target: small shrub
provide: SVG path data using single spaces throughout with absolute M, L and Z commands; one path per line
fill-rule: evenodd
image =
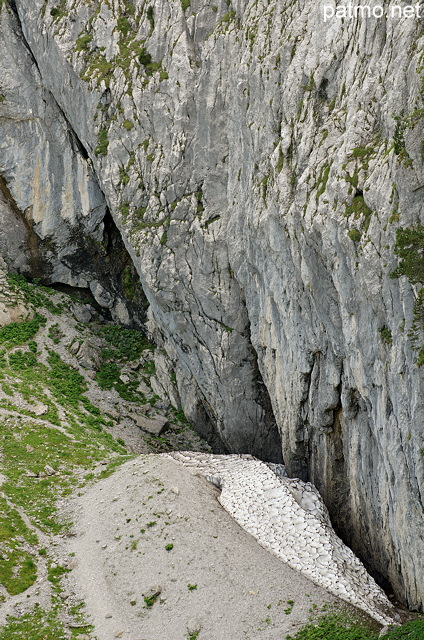
M 107 155 L 109 142 L 108 138 L 108 134 L 107 129 L 103 128 L 99 130 L 98 139 L 98 144 L 94 150 L 94 152 L 96 156 L 101 155 Z
M 407 127 L 407 124 L 404 118 L 404 112 L 402 111 L 400 116 L 392 116 L 396 123 L 394 131 L 393 140 L 393 146 L 395 154 L 398 155 L 405 153 L 405 143 L 404 134 Z
M 143 47 L 140 52 L 138 58 L 139 61 L 144 67 L 152 62 L 152 57 L 145 47 Z
M 352 241 L 356 243 L 360 241 L 361 239 L 361 233 L 357 228 L 353 229 L 348 232 L 348 236 Z
M 26 352 L 21 350 L 17 350 L 9 355 L 9 364 L 11 368 L 17 371 L 33 367 L 37 365 L 37 359 L 34 353 L 30 351 Z
M 357 158 L 366 158 L 374 154 L 375 152 L 374 148 L 361 146 L 353 149 L 352 153 L 352 157 Z
M 149 6 L 147 10 L 147 19 L 149 20 L 150 26 L 150 32 L 149 36 L 153 32 L 155 24 L 154 17 L 154 10 L 153 6 Z
M 88 50 L 88 44 L 92 41 L 93 37 L 91 34 L 85 34 L 76 39 L 75 50 L 76 51 Z
M 49 338 L 57 345 L 60 341 L 64 336 L 64 335 L 60 328 L 58 324 L 57 323 L 49 327 L 48 334 Z
M 74 369 L 62 361 L 59 355 L 50 350 L 47 360 L 50 366 L 50 370 L 48 374 L 48 381 L 50 388 L 55 396 L 61 401 L 66 400 L 71 406 L 77 406 L 82 397 L 83 392 L 87 389 L 87 385 L 83 377 Z
M 132 361 L 138 358 L 144 350 L 153 348 L 153 345 L 149 343 L 145 335 L 139 331 L 134 329 L 126 329 L 118 325 L 107 325 L 100 328 L 98 334 L 117 349 L 117 357 L 126 360 Z
M 127 36 L 130 30 L 130 24 L 127 18 L 123 16 L 122 16 L 118 18 L 117 23 L 117 29 L 122 33 L 124 37 L 128 37 Z
M 144 598 L 145 606 L 149 608 L 153 606 L 160 594 L 158 593 L 156 593 L 150 596 L 145 596 Z
M 379 331 L 381 338 L 385 343 L 391 345 L 392 343 L 392 334 L 389 328 L 385 326 L 378 330 Z
M 362 215 L 366 218 L 372 215 L 372 210 L 367 206 L 362 195 L 357 195 L 353 197 L 353 198 L 350 204 L 346 208 L 344 214 L 347 217 L 353 215 L 356 220 Z
M 395 255 L 400 259 L 397 267 L 390 275 L 391 278 L 396 278 L 405 275 L 412 284 L 424 284 L 424 225 L 418 225 L 417 227 L 409 228 L 398 228 L 396 231 L 396 241 L 394 251 Z M 411 341 L 415 349 L 418 351 L 417 366 L 424 366 L 424 344 L 423 340 L 424 326 L 424 286 L 421 286 L 418 291 L 413 309 L 413 320 L 410 333 Z
M 398 267 L 392 272 L 391 277 L 393 278 L 405 275 L 412 284 L 424 283 L 424 226 L 420 225 L 412 228 L 398 228 L 396 231 L 396 240 L 394 252 L 399 259 Z

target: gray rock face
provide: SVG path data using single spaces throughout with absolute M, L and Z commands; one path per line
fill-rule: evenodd
M 75 132 L 69 125 L 60 106 L 43 84 L 36 61 L 27 47 L 16 16 L 5 7 L 2 13 L 0 52 L 1 66 L 0 109 L 0 221 L 2 228 L 0 251 L 10 269 L 32 277 L 38 277 L 47 283 L 59 283 L 90 290 L 100 306 L 107 308 L 116 320 L 126 325 L 139 324 L 144 318 L 144 297 L 134 268 L 109 213 L 90 160 Z
M 397 596 L 413 608 L 423 608 L 423 481 L 422 428 L 424 418 L 422 374 L 408 333 L 413 323 L 414 290 L 406 278 L 392 279 L 396 228 L 418 225 L 422 211 L 424 174 L 421 151 L 422 43 L 417 19 L 323 20 L 319 4 L 251 1 L 213 6 L 194 0 L 184 13 L 179 2 L 152 0 L 151 11 L 140 1 L 110 2 L 15 0 L 24 36 L 19 35 L 11 9 L 3 2 L 1 21 L 2 62 L 0 170 L 19 209 L 25 212 L 37 237 L 52 241 L 43 258 L 62 279 L 75 221 L 83 233 L 100 242 L 106 202 L 138 273 L 149 304 L 149 328 L 158 345 L 156 382 L 221 451 L 247 452 L 278 463 L 282 452 L 288 473 L 314 483 L 322 495 L 338 532 L 380 579 L 390 581 Z M 106 306 L 105 279 L 97 286 L 82 260 L 67 272 L 68 282 L 84 281 Z M 19 60 L 19 73 L 10 58 Z

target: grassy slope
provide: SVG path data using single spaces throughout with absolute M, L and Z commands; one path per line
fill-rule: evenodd
M 70 628 L 62 623 L 65 618 L 77 625 L 81 617 L 81 607 L 70 606 L 60 596 L 60 576 L 68 570 L 66 566 L 55 566 L 49 557 L 56 535 L 66 535 L 72 523 L 64 521 L 57 505 L 58 499 L 65 497 L 95 478 L 99 478 L 112 471 L 114 467 L 130 458 L 121 438 L 115 441 L 110 432 L 115 423 L 107 413 L 90 400 L 86 392 L 97 388 L 99 395 L 115 390 L 117 396 L 135 410 L 142 405 L 153 406 L 158 398 L 152 393 L 148 396 L 136 390 L 141 381 L 148 385 L 148 376 L 154 372 L 153 362 L 148 355 L 153 348 L 140 332 L 128 330 L 109 324 L 92 327 L 73 321 L 72 328 L 83 341 L 92 338 L 102 343 L 100 363 L 93 381 L 77 364 L 71 353 L 73 344 L 71 326 L 67 336 L 66 321 L 71 318 L 71 307 L 77 303 L 68 297 L 39 286 L 26 283 L 23 279 L 0 274 L 0 300 L 10 308 L 19 303 L 25 305 L 28 316 L 0 328 L 0 470 L 2 483 L 0 497 L 0 601 L 7 604 L 14 595 L 25 594 L 28 599 L 21 616 L 9 617 L 7 626 L 0 630 L 0 640 L 29 639 L 57 640 L 79 634 L 84 628 Z M 139 359 L 143 354 L 142 364 L 125 385 L 119 378 L 123 366 Z M 47 600 L 37 585 L 36 578 L 44 575 L 49 580 L 49 596 Z M 166 437 L 158 438 L 145 435 L 146 444 L 166 446 Z M 177 421 L 173 429 L 182 429 L 183 425 Z

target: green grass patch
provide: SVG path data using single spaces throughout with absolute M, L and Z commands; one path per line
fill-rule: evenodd
M 148 349 L 152 350 L 154 347 L 142 332 L 132 329 L 126 329 L 118 325 L 107 325 L 99 329 L 98 335 L 103 338 L 116 349 L 116 357 L 124 360 L 131 361 L 140 357 L 144 350 Z
M 356 618 L 351 615 L 340 612 L 330 612 L 306 624 L 293 635 L 286 635 L 286 640 L 378 640 L 378 631 L 358 618 Z M 384 637 L 385 640 L 422 640 L 424 637 L 424 620 L 415 620 L 399 627 L 392 627 Z
M 118 382 L 121 371 L 118 365 L 112 362 L 108 362 L 103 364 L 100 370 L 96 374 L 96 380 L 102 389 L 109 389 L 113 387 Z
M 53 609 L 49 611 L 42 609 L 39 605 L 35 605 L 34 610 L 20 617 L 8 617 L 6 626 L 0 629 L 0 640 L 66 640 L 68 637 L 66 633 L 62 622 L 58 619 L 57 610 Z
M 109 142 L 108 137 L 108 131 L 104 128 L 100 128 L 98 135 L 98 145 L 95 147 L 94 152 L 96 156 L 103 155 L 103 156 L 107 155 Z
M 391 278 L 397 278 L 402 276 L 406 276 L 411 284 L 415 285 L 424 283 L 424 225 L 417 225 L 419 226 L 408 228 L 398 228 L 396 231 L 396 240 L 394 251 L 399 260 L 397 268 L 390 275 Z M 418 352 L 416 364 L 420 366 L 424 365 L 424 287 L 420 286 L 414 303 L 413 314 L 413 321 L 409 335 L 413 346 Z
M 66 403 L 76 407 L 83 393 L 87 388 L 87 385 L 83 377 L 74 369 L 61 360 L 60 356 L 53 351 L 49 351 L 49 355 L 47 359 L 50 366 L 50 370 L 48 376 L 49 387 L 59 401 L 67 400 Z
M 91 42 L 93 38 L 92 34 L 85 34 L 77 38 L 75 45 L 75 49 L 73 50 L 77 51 L 88 50 L 88 46 L 90 42 Z
M 12 596 L 21 593 L 34 584 L 37 577 L 37 567 L 34 556 L 28 553 L 22 546 L 26 543 L 33 545 L 38 543 L 37 537 L 26 525 L 16 509 L 9 506 L 5 498 L 0 497 L 0 582 Z
M 46 320 L 41 314 L 35 314 L 33 319 L 21 322 L 14 322 L 4 326 L 0 330 L 0 344 L 9 349 L 15 346 L 24 344 L 35 336 L 39 330 L 41 326 L 45 324 Z
M 6 481 L 1 488 L 14 505 L 21 507 L 35 525 L 46 532 L 59 533 L 66 524 L 57 520 L 56 500 L 61 495 L 67 495 L 75 487 L 76 481 L 73 476 L 73 469 L 78 468 L 89 469 L 97 462 L 113 454 L 123 451 L 122 447 L 114 441 L 111 435 L 80 424 L 75 418 L 71 420 L 69 415 L 69 420 L 73 425 L 71 437 L 54 428 L 17 420 L 12 423 L 3 423 L 0 430 L 0 446 L 3 452 L 1 471 L 6 477 Z M 27 472 L 36 475 L 43 471 L 47 464 L 57 471 L 59 462 L 61 471 L 56 475 L 41 478 L 28 476 Z
M 65 568 L 61 566 L 52 567 L 51 564 L 48 568 L 48 579 L 52 584 L 56 590 L 60 590 L 60 583 L 61 579 L 65 574 L 70 572 L 70 569 Z
M 318 201 L 321 196 L 325 191 L 329 176 L 330 169 L 330 165 L 325 165 L 321 172 L 320 176 L 316 185 L 317 189 L 316 198 L 316 202 L 319 202 Z

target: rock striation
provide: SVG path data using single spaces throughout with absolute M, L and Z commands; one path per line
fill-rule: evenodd
M 423 608 L 423 378 L 414 345 L 422 343 L 422 323 L 416 316 L 418 287 L 406 277 L 389 278 L 397 263 L 395 248 L 399 228 L 418 229 L 422 214 L 424 176 L 422 152 L 423 38 L 418 19 L 323 20 L 321 3 L 255 0 L 216 3 L 126 0 L 3 0 L 1 4 L 0 171 L 10 196 L 6 216 L 21 212 L 22 245 L 28 233 L 28 274 L 34 261 L 52 273 L 48 280 L 90 288 L 97 300 L 127 322 L 136 308 L 126 305 L 132 282 L 140 281 L 149 304 L 149 329 L 157 344 L 156 392 L 166 393 L 218 450 L 245 453 L 285 465 L 288 474 L 316 484 L 338 532 L 377 578 L 413 609 Z M 121 235 L 130 270 L 113 284 L 116 251 L 101 249 L 107 219 Z M 109 259 L 110 269 L 99 269 Z

